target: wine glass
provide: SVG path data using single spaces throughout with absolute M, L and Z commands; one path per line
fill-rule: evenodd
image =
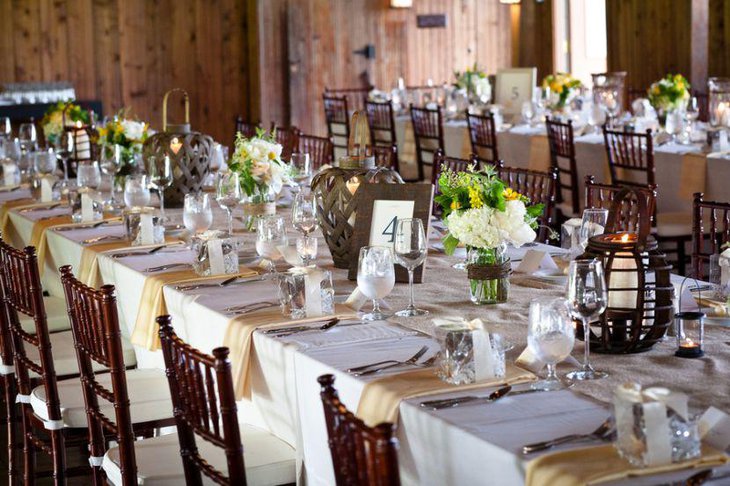
M 62 193 L 63 192 L 67 191 L 72 185 L 69 179 L 68 173 L 69 163 L 69 158 L 74 151 L 75 139 L 72 132 L 64 130 L 58 139 L 56 151 L 63 164 L 64 178 L 61 184 Z
M 360 248 L 357 279 L 358 287 L 362 293 L 373 301 L 373 308 L 371 313 L 362 316 L 362 320 L 368 321 L 383 320 L 388 317 L 381 311 L 378 300 L 383 298 L 391 292 L 395 283 L 395 277 L 393 253 L 390 247 L 378 246 L 366 246 Z
M 96 190 L 101 185 L 101 175 L 98 163 L 95 161 L 83 161 L 78 164 L 77 171 L 77 182 L 80 187 Z
M 18 138 L 20 142 L 23 153 L 27 153 L 33 151 L 37 148 L 37 133 L 36 129 L 35 124 L 31 122 L 32 123 L 24 123 L 20 124 L 18 134 Z
M 607 307 L 608 296 L 602 263 L 596 259 L 573 260 L 569 267 L 568 292 L 568 301 L 572 316 L 577 319 L 581 320 L 584 333 L 584 363 L 580 369 L 571 372 L 566 375 L 570 380 L 591 380 L 600 379 L 609 375 L 605 372 L 594 370 L 590 363 L 589 357 L 590 351 L 590 322 L 598 317 Z
M 318 242 L 317 237 L 307 236 L 297 238 L 296 243 L 297 254 L 302 261 L 304 266 L 308 266 L 316 259 L 318 250 Z
M 296 192 L 301 190 L 302 186 L 308 186 L 311 184 L 312 170 L 310 153 L 293 152 L 289 161 L 294 175 L 292 180 L 296 183 L 291 188 Z
M 580 243 L 584 250 L 586 248 L 589 240 L 593 236 L 603 234 L 608 218 L 608 209 L 600 208 L 586 208 L 583 213 L 581 225 L 579 231 Z
M 592 128 L 592 133 L 600 133 L 600 127 L 606 123 L 606 112 L 605 107 L 598 103 L 594 103 L 591 107 L 589 115 L 588 123 Z
M 57 158 L 53 149 L 49 148 L 48 150 L 36 152 L 34 155 L 34 168 L 36 173 L 45 176 L 51 174 L 55 171 L 57 164 Z
M 298 193 L 294 200 L 292 210 L 292 222 L 294 227 L 306 237 L 307 237 L 317 228 L 316 207 L 315 198 L 311 195 L 306 195 L 303 193 Z
M 147 161 L 147 167 L 150 186 L 156 190 L 158 194 L 160 203 L 160 212 L 161 220 L 165 222 L 164 192 L 173 182 L 171 160 L 167 154 L 161 157 L 150 156 Z
M 110 191 L 109 200 L 104 202 L 105 210 L 109 211 L 113 211 L 117 210 L 117 204 L 115 198 L 114 182 L 116 174 L 119 172 L 122 162 L 122 147 L 117 144 L 109 146 L 103 146 L 101 152 L 100 167 L 102 174 L 109 176 L 110 186 Z
M 259 256 L 268 261 L 268 270 L 272 273 L 275 269 L 273 261 L 280 259 L 282 257 L 281 253 L 277 247 L 288 245 L 288 240 L 284 218 L 278 215 L 265 215 L 259 217 L 256 222 L 257 235 L 256 238 L 256 250 Z
M 6 140 L 10 140 L 12 133 L 12 126 L 9 117 L 5 116 L 0 117 L 0 139 Z
M 665 125 L 665 132 L 670 135 L 670 139 L 672 142 L 676 141 L 677 136 L 681 130 L 682 118 L 682 114 L 678 109 L 674 109 L 669 111 L 666 116 Z
M 213 220 L 213 215 L 210 203 L 209 195 L 205 193 L 200 193 L 196 194 L 190 193 L 185 195 L 183 213 L 183 222 L 186 229 L 193 235 L 201 234 L 208 230 L 212 224 Z
M 149 206 L 150 201 L 150 192 L 147 180 L 147 176 L 143 174 L 135 174 L 126 176 L 124 190 L 124 198 L 125 204 L 128 208 Z
M 226 173 L 219 173 L 217 186 L 216 199 L 220 207 L 224 209 L 227 213 L 228 225 L 228 235 L 233 236 L 233 211 L 240 203 L 243 196 L 240 184 L 239 174 L 235 172 L 228 172 Z
M 414 270 L 424 262 L 427 254 L 426 240 L 422 220 L 418 218 L 407 218 L 398 220 L 394 244 L 395 261 L 400 265 L 407 269 L 409 277 L 409 290 L 410 298 L 408 306 L 404 309 L 394 314 L 400 317 L 411 317 L 429 314 L 427 310 L 419 309 L 414 306 L 414 287 L 413 282 Z
M 528 345 L 535 356 L 547 365 L 547 377 L 543 380 L 532 384 L 532 389 L 547 391 L 558 390 L 567 387 L 556 375 L 556 364 L 568 357 L 573 348 L 575 339 L 575 332 L 570 314 L 570 309 L 565 299 L 557 299 L 548 303 L 532 301 L 530 305 L 528 335 Z
M 533 126 L 535 116 L 535 112 L 534 107 L 532 101 L 524 101 L 522 105 L 521 112 L 522 117 L 529 126 Z
M 692 134 L 694 130 L 694 125 L 699 117 L 700 113 L 699 103 L 697 97 L 693 96 L 688 100 L 684 113 L 686 121 L 684 128 L 685 132 L 685 137 L 686 143 L 691 144 L 692 142 Z

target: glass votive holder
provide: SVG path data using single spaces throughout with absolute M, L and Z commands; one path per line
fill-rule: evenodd
M 436 327 L 436 337 L 440 345 L 440 355 L 437 373 L 440 378 L 448 383 L 457 385 L 475 382 L 475 369 L 473 355 L 472 329 L 464 323 L 450 323 Z
M 197 257 L 193 263 L 193 267 L 197 275 L 202 276 L 209 276 L 223 274 L 237 274 L 239 271 L 239 263 L 237 245 L 237 240 L 230 238 L 213 238 L 200 241 Z
M 154 216 L 155 208 L 147 207 L 138 207 L 136 208 L 127 208 L 122 211 L 124 227 L 127 239 L 132 242 L 133 246 L 152 244 L 160 244 L 164 243 L 165 229 L 160 218 Z M 142 215 L 148 215 L 152 217 L 151 240 L 145 241 L 142 230 Z
M 499 378 L 505 377 L 506 373 L 506 352 L 508 351 L 509 347 L 501 335 L 492 333 L 494 334 L 490 334 L 490 342 L 493 359 L 493 363 L 494 377 Z
M 67 193 L 67 199 L 72 210 L 71 217 L 73 222 L 77 223 L 89 221 L 100 220 L 103 218 L 103 207 L 99 202 L 93 199 L 93 193 L 90 189 L 72 187 Z
M 283 314 L 295 319 L 299 319 L 307 317 L 316 317 L 326 315 L 332 315 L 334 311 L 334 291 L 331 271 L 317 269 L 308 273 L 302 272 L 278 275 L 279 291 L 279 299 Z M 307 279 L 311 279 L 308 285 L 312 288 L 307 287 Z
M 296 241 L 296 248 L 298 256 L 302 261 L 304 266 L 308 266 L 316 259 L 318 251 L 318 241 L 316 237 L 308 236 L 298 237 Z
M 21 174 L 17 164 L 13 163 L 10 159 L 6 159 L 6 161 L 2 164 L 3 174 L 3 185 L 7 187 L 11 187 L 19 185 L 21 182 Z
M 688 311 L 676 313 L 674 317 L 674 322 L 677 344 L 677 349 L 674 356 L 685 358 L 698 358 L 703 356 L 704 322 L 705 314 L 701 312 Z
M 730 258 L 720 254 L 715 254 L 710 256 L 709 282 L 712 284 L 715 296 L 721 300 L 727 300 L 730 295 Z

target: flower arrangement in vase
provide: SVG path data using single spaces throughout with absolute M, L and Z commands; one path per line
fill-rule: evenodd
M 531 205 L 527 198 L 508 187 L 496 175 L 492 167 L 478 173 L 471 165 L 466 172 L 456 172 L 446 169 L 441 175 L 438 182 L 441 194 L 434 199 L 443 207 L 443 219 L 449 232 L 443 241 L 446 254 L 452 254 L 458 245 L 462 244 L 467 247 L 468 257 L 467 270 L 469 275 L 471 300 L 478 304 L 505 302 L 508 298 L 510 265 L 506 252 L 507 244 L 519 247 L 536 239 L 537 218 L 542 214 L 543 204 Z
M 59 143 L 61 134 L 64 128 L 63 112 L 67 107 L 65 124 L 72 125 L 79 122 L 87 126 L 91 121 L 91 117 L 89 112 L 78 105 L 68 102 L 60 101 L 48 107 L 40 123 L 47 143 L 54 146 Z
M 568 73 L 559 73 L 547 75 L 542 81 L 541 88 L 550 88 L 551 97 L 550 102 L 552 110 L 563 110 L 575 96 L 580 88 L 583 86 L 581 82 Z
M 121 149 L 121 162 L 117 176 L 124 177 L 132 173 L 136 164 L 136 159 L 142 152 L 142 148 L 144 143 L 151 134 L 148 123 L 134 119 L 129 114 L 128 110 L 122 109 L 117 114 L 98 129 L 98 137 L 96 142 L 102 150 L 110 150 L 117 144 Z
M 491 84 L 486 73 L 475 64 L 471 67 L 462 72 L 455 71 L 454 75 L 456 78 L 455 87 L 466 91 L 471 102 L 486 104 L 491 100 Z
M 680 74 L 667 74 L 665 77 L 653 83 L 647 91 L 649 101 L 656 110 L 662 124 L 667 113 L 674 110 L 682 108 L 690 97 L 690 85 L 686 78 Z

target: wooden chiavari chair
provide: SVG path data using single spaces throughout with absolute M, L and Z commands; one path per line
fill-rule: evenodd
M 654 229 L 655 223 L 653 216 L 656 204 L 656 187 L 648 185 L 644 187 L 634 187 L 639 193 L 646 197 L 647 207 L 649 209 L 650 221 L 641 221 L 640 218 L 638 202 L 634 197 L 622 199 L 621 213 L 615 217 L 616 227 L 617 231 L 638 233 L 640 225 L 644 224 L 648 224 Z M 610 210 L 617 195 L 624 187 L 616 185 L 599 183 L 595 182 L 594 176 L 589 175 L 585 177 L 585 186 L 586 208 L 597 208 Z
M 295 453 L 290 446 L 269 433 L 246 425 L 239 427 L 228 348 L 215 348 L 211 357 L 184 343 L 173 331 L 170 316 L 161 316 L 157 319 L 170 390 L 172 396 L 178 433 L 179 449 L 177 456 L 182 458 L 185 481 L 187 485 L 203 485 L 203 475 L 221 485 L 272 484 L 294 483 L 296 474 Z M 255 456 L 244 457 L 244 448 L 259 449 Z M 170 442 L 163 436 L 164 441 L 152 439 L 148 442 Z
M 418 181 L 425 180 L 425 166 L 431 166 L 433 175 L 433 168 L 435 153 L 439 150 L 445 151 L 442 114 L 440 108 L 433 110 L 425 108 L 418 108 L 411 105 L 410 110 L 416 150 L 416 160 L 418 167 Z
M 350 132 L 349 120 L 348 101 L 346 97 L 332 95 L 325 92 L 323 96 L 324 106 L 328 137 L 332 139 L 335 149 L 339 149 L 347 151 Z
M 396 137 L 394 115 L 391 101 L 383 102 L 366 101 L 365 106 L 371 134 L 371 142 L 373 146 L 391 146 L 397 144 Z
M 355 110 L 363 109 L 368 98 L 368 94 L 374 89 L 374 86 L 368 84 L 367 86 L 356 88 L 338 88 L 334 89 L 325 87 L 325 95 L 331 96 L 342 97 L 346 99 L 349 107 Z
M 499 160 L 497 137 L 497 133 L 494 120 L 494 116 L 490 113 L 483 115 L 476 115 L 467 112 L 467 121 L 469 132 L 472 152 L 478 156 L 481 161 L 495 166 Z
M 693 203 L 693 231 L 691 261 L 692 276 L 702 280 L 709 280 L 709 263 L 711 255 L 723 252 L 722 246 L 730 242 L 730 203 L 726 202 L 704 201 L 704 193 L 695 193 Z
M 17 392 L 12 344 L 12 338 L 7 320 L 4 301 L 0 305 L 0 384 L 3 388 L 5 404 L 6 434 L 8 445 L 8 454 L 7 458 L 8 470 L 8 484 L 12 485 L 19 481 L 18 472 L 16 468 L 18 464 L 17 454 L 20 450 L 18 442 L 20 424 L 17 407 L 15 401 Z
M 566 123 L 547 117 L 546 122 L 546 127 L 550 151 L 551 168 L 558 170 L 556 201 L 560 214 L 558 219 L 561 220 L 579 216 L 581 211 L 580 202 L 578 177 L 572 121 Z
M 398 444 L 394 431 L 394 424 L 382 423 L 374 427 L 369 427 L 345 407 L 333 385 L 334 375 L 323 375 L 318 378 L 321 389 L 321 396 L 328 433 L 330 450 L 333 463 L 336 485 L 341 486 L 396 486 L 400 485 L 397 454 Z
M 465 159 L 445 156 L 443 150 L 438 149 L 434 155 L 433 169 L 431 176 L 431 182 L 434 186 L 434 198 L 440 194 L 439 179 L 442 174 L 447 168 L 454 172 L 463 172 L 467 170 L 470 164 L 474 165 L 475 169 L 479 167 L 479 160 L 472 154 L 471 159 Z M 442 214 L 442 208 L 434 199 L 433 208 L 433 214 L 438 216 Z
M 270 131 L 274 136 L 276 142 L 282 145 L 281 159 L 288 162 L 291 158 L 291 154 L 295 151 L 298 145 L 299 130 L 295 127 L 280 127 L 273 123 L 272 123 Z
M 379 167 L 389 168 L 390 169 L 400 173 L 399 161 L 398 158 L 397 145 L 394 144 L 389 146 L 379 146 L 375 145 L 371 147 L 373 155 L 375 158 L 375 165 Z
M 113 484 L 134 485 L 138 484 L 136 457 L 134 450 L 135 437 L 151 437 L 155 429 L 175 425 L 165 372 L 155 369 L 137 369 L 125 370 L 124 349 L 118 317 L 114 286 L 107 285 L 98 290 L 86 286 L 74 277 L 70 265 L 59 268 L 72 327 L 81 380 L 71 380 L 58 383 L 62 408 L 70 405 L 63 402 L 66 389 L 82 393 L 89 434 L 89 448 L 94 484 L 99 485 L 106 484 L 102 468 L 106 471 L 108 480 Z M 116 441 L 122 454 L 116 454 L 116 449 L 112 449 L 109 457 L 105 458 L 109 436 Z M 94 364 L 108 369 L 108 373 L 98 374 L 94 372 Z
M 327 137 L 321 137 L 299 133 L 296 152 L 301 153 L 308 153 L 310 156 L 310 160 L 312 171 L 316 171 L 325 164 L 332 165 L 334 160 L 334 146 L 332 140 Z
M 498 177 L 509 187 L 528 198 L 532 204 L 544 204 L 543 214 L 538 219 L 539 227 L 537 233 L 537 241 L 549 243 L 549 229 L 553 223 L 552 215 L 554 208 L 557 185 L 558 171 L 554 168 L 549 172 L 536 171 L 527 169 L 506 167 L 501 160 L 497 166 Z
M 251 138 L 256 136 L 257 130 L 261 128 L 260 123 L 251 123 L 244 121 L 243 117 L 240 114 L 236 119 L 234 136 L 234 140 L 237 133 L 241 133 L 245 138 Z

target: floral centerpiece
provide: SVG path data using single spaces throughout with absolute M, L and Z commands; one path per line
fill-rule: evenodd
M 558 73 L 548 75 L 542 80 L 541 87 L 550 89 L 551 95 L 551 108 L 558 110 L 564 109 L 582 86 L 581 81 L 573 77 L 568 73 Z
M 681 108 L 684 103 L 690 98 L 690 85 L 686 78 L 680 74 L 669 74 L 651 85 L 647 92 L 650 103 L 658 112 L 664 115 L 670 111 Z
M 128 116 L 128 112 L 123 109 L 116 114 L 112 119 L 98 129 L 98 133 L 97 144 L 104 150 L 111 150 L 116 145 L 120 146 L 122 159 L 119 171 L 118 176 L 122 177 L 131 174 L 135 164 L 135 160 L 138 154 L 141 154 L 143 145 L 145 141 L 151 135 L 148 123 L 142 122 Z
M 257 129 L 256 136 L 249 138 L 244 137 L 240 132 L 236 134 L 235 149 L 229 167 L 231 171 L 238 173 L 241 187 L 248 198 L 244 208 L 249 219 L 261 214 L 273 214 L 275 210 L 275 198 L 285 184 L 290 181 L 290 167 L 281 160 L 282 146 L 275 141 L 275 133 L 268 133 L 261 129 Z
M 449 232 L 443 242 L 446 254 L 452 254 L 459 244 L 465 245 L 468 252 L 467 270 L 470 283 L 471 300 L 478 304 L 503 302 L 508 299 L 510 264 L 506 254 L 507 243 L 518 248 L 536 238 L 537 218 L 543 211 L 543 204 L 531 205 L 527 198 L 508 187 L 495 174 L 494 170 L 490 168 L 483 172 L 477 172 L 470 166 L 466 172 L 444 171 L 438 181 L 441 194 L 435 199 L 443 207 L 443 219 Z
M 491 98 L 491 84 L 486 73 L 475 63 L 471 68 L 467 69 L 463 72 L 454 72 L 456 79 L 455 86 L 459 89 L 464 89 L 467 93 L 473 102 L 480 102 L 484 104 L 488 103 Z
M 57 145 L 64 128 L 63 112 L 69 104 L 66 114 L 66 124 L 69 125 L 79 122 L 86 124 L 90 124 L 90 113 L 78 105 L 68 102 L 61 101 L 50 106 L 45 113 L 41 121 L 41 126 L 46 140 L 49 145 Z

